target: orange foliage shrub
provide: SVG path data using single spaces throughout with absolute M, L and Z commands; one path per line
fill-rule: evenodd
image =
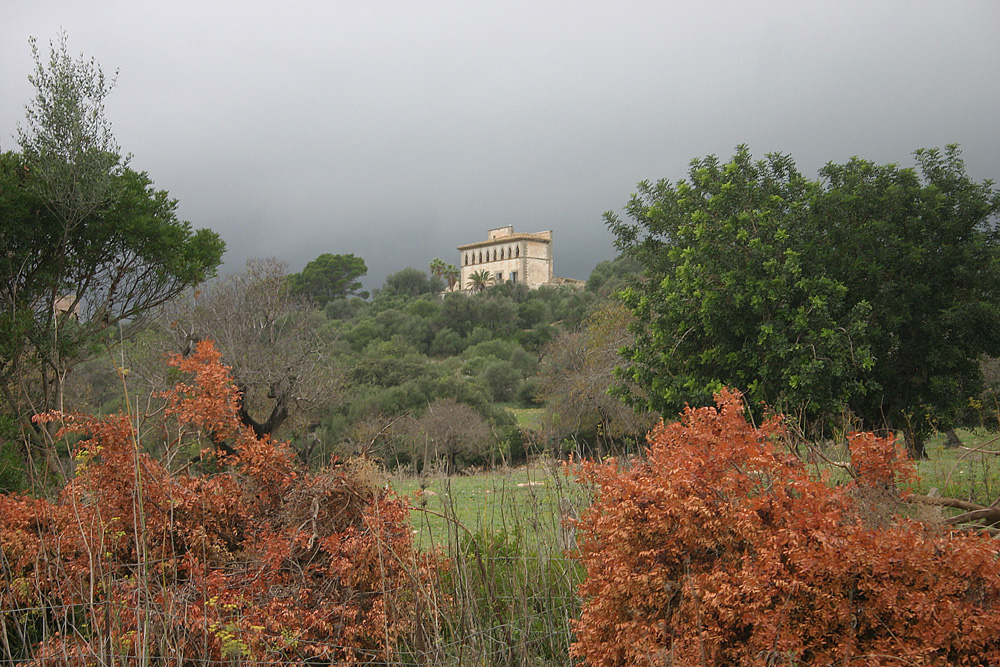
M 227 664 L 318 664 L 364 662 L 388 658 L 395 640 L 411 626 L 420 586 L 426 581 L 430 566 L 414 553 L 405 503 L 340 466 L 317 474 L 297 470 L 289 447 L 257 437 L 236 418 L 239 397 L 212 344 L 205 342 L 188 358 L 176 358 L 169 362 L 194 377 L 170 393 L 167 413 L 190 433 L 193 429 L 230 443 L 238 454 L 222 458 L 224 473 L 202 476 L 172 473 L 140 449 L 128 414 L 99 419 L 71 414 L 41 414 L 39 421 L 62 421 L 64 431 L 85 435 L 76 452 L 77 474 L 54 502 L 13 495 L 0 495 L 0 543 L 4 567 L 0 609 L 44 610 L 50 632 L 32 656 L 36 665 L 140 664 L 138 658 L 158 657 L 177 665 L 223 661 Z
M 773 418 L 758 429 L 746 422 L 740 395 L 725 390 L 716 397 L 718 408 L 686 409 L 680 423 L 658 426 L 650 435 L 646 460 L 625 469 L 612 462 L 582 464 L 580 477 L 596 485 L 599 498 L 579 522 L 582 559 L 588 574 L 580 590 L 585 602 L 571 652 L 593 667 L 660 664 L 689 665 L 1000 665 L 1000 571 L 997 542 L 971 534 L 942 532 L 899 517 L 879 528 L 867 523 L 854 506 L 855 485 L 890 485 L 907 474 L 908 464 L 891 441 L 861 434 L 852 439 L 853 466 L 861 473 L 853 484 L 837 488 L 811 477 L 800 462 L 777 448 L 781 420 Z
M 899 440 L 893 437 L 879 437 L 871 433 L 853 433 L 848 437 L 852 464 L 858 486 L 877 489 L 895 489 L 897 484 L 914 481 L 917 479 L 915 466 Z

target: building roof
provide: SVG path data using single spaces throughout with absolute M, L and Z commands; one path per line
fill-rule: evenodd
M 524 240 L 548 243 L 552 242 L 552 231 L 545 231 L 536 233 L 514 233 L 468 244 L 461 245 L 457 247 L 458 251 L 502 244 Z

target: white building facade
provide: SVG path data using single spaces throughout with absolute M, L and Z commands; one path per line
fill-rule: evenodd
M 493 285 L 505 282 L 523 283 L 532 289 L 553 283 L 552 240 L 552 231 L 533 233 L 514 233 L 512 225 L 489 230 L 487 240 L 459 246 L 461 275 L 460 289 L 468 289 L 472 273 L 485 270 L 491 275 Z

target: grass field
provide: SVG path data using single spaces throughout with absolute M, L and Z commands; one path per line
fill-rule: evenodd
M 398 493 L 408 496 L 414 508 L 412 520 L 417 531 L 417 544 L 422 548 L 443 544 L 450 532 L 457 530 L 459 534 L 478 535 L 502 533 L 530 545 L 569 540 L 562 518 L 576 516 L 590 501 L 588 490 L 576 483 L 575 478 L 566 475 L 562 464 L 557 462 L 540 462 L 516 468 L 506 468 L 469 475 L 448 476 L 437 474 L 415 477 L 392 478 L 391 484 Z
M 451 625 L 443 629 L 430 664 L 467 664 L 520 665 L 569 665 L 570 621 L 580 613 L 576 591 L 583 578 L 582 566 L 568 554 L 573 544 L 573 531 L 562 523 L 590 503 L 587 490 L 564 474 L 561 463 L 539 463 L 512 469 L 499 469 L 486 473 L 453 476 L 431 475 L 391 479 L 394 490 L 409 497 L 414 508 L 411 515 L 418 548 L 439 551 L 450 565 L 440 575 L 439 587 L 452 602 Z
M 945 447 L 946 437 L 939 433 L 927 443 L 929 459 L 918 462 L 917 470 L 922 480 L 913 490 L 926 494 L 934 487 L 941 496 L 951 497 L 989 505 L 1000 496 L 1000 433 L 984 429 L 958 430 L 963 446 L 955 448 Z
M 550 542 L 565 547 L 571 538 L 563 524 L 565 518 L 577 516 L 590 503 L 590 490 L 580 486 L 572 475 L 567 475 L 563 463 L 539 460 L 530 465 L 455 476 L 432 474 L 419 477 L 393 477 L 390 483 L 397 492 L 409 497 L 415 509 L 412 515 L 418 545 L 422 548 L 444 545 L 451 533 L 470 535 L 503 534 L 531 545 Z M 989 505 L 1000 496 L 1000 434 L 986 429 L 958 430 L 963 446 L 948 448 L 944 434 L 937 434 L 927 440 L 928 459 L 916 462 L 919 481 L 911 486 L 914 493 L 929 494 L 935 488 L 938 495 Z M 846 444 L 823 449 L 831 460 L 849 462 Z M 834 481 L 846 481 L 846 474 L 821 464 L 814 467 L 818 474 L 823 468 L 832 471 Z M 533 410 L 518 418 L 532 419 Z

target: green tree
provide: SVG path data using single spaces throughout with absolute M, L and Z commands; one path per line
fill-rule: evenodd
M 442 276 L 446 266 L 447 266 L 445 262 L 439 258 L 434 258 L 436 259 L 432 260 L 429 266 L 431 274 L 438 277 Z
M 70 57 L 63 33 L 46 66 L 32 40 L 36 69 L 30 78 L 37 95 L 27 107 L 27 125 L 18 129 L 22 152 L 0 155 L 0 296 L 0 390 L 9 410 L 20 419 L 25 433 L 31 432 L 28 415 L 62 406 L 63 384 L 71 367 L 91 354 L 110 328 L 116 328 L 117 337 L 128 336 L 145 324 L 148 312 L 213 274 L 221 260 L 225 243 L 211 230 L 195 230 L 175 216 L 177 203 L 164 191 L 156 190 L 148 175 L 130 170 L 121 159 L 103 111 L 103 100 L 112 88 L 95 62 Z
M 3 304 L 0 377 L 8 403 L 30 402 L 29 412 L 59 406 L 63 381 L 71 366 L 88 357 L 110 327 L 126 338 L 146 324 L 149 312 L 211 275 L 220 262 L 225 246 L 217 234 L 207 230 L 193 231 L 189 223 L 176 219 L 176 204 L 166 192 L 156 190 L 148 176 L 126 168 L 115 180 L 116 198 L 72 225 L 51 211 L 34 187 L 31 163 L 16 153 L 0 155 L 0 242 L 6 251 L 0 261 L 0 300 Z
M 430 270 L 432 275 L 437 277 L 446 281 L 449 290 L 452 290 L 457 283 L 460 277 L 460 272 L 459 268 L 452 264 L 448 264 L 436 257 L 430 264 Z
M 922 436 L 931 426 L 946 424 L 979 388 L 979 355 L 1000 351 L 1000 265 L 995 224 L 1000 198 L 990 183 L 976 184 L 967 177 L 958 150 L 916 152 L 920 171 L 855 159 L 844 165 L 827 165 L 819 182 L 803 178 L 789 156 L 773 155 L 756 162 L 742 145 L 725 165 L 714 156 L 692 161 L 688 181 L 642 183 L 626 208 L 628 221 L 610 213 L 605 216 L 621 250 L 643 263 L 645 278 L 626 289 L 623 298 L 635 317 L 635 342 L 626 348 L 627 376 L 648 392 L 646 402 L 665 414 L 677 413 L 686 403 L 705 405 L 724 384 L 744 390 L 752 407 L 763 402 L 799 417 L 806 423 L 820 428 L 830 416 L 848 408 L 869 427 L 903 428 L 913 453 L 922 455 Z
M 441 276 L 446 280 L 449 290 L 453 290 L 458 282 L 459 281 L 461 272 L 459 268 L 452 264 L 447 264 L 442 271 Z
M 441 291 L 442 287 L 441 279 L 434 275 L 430 276 L 426 273 L 416 268 L 408 267 L 387 276 L 383 286 L 377 293 L 377 297 L 383 297 L 400 296 L 410 298 L 414 298 L 422 294 L 432 294 Z
M 108 80 L 95 59 L 75 58 L 69 53 L 66 32 L 61 32 L 57 43 L 50 43 L 50 56 L 46 64 L 39 52 L 35 38 L 28 39 L 35 63 L 35 72 L 27 77 L 35 89 L 35 96 L 26 107 L 26 124 L 18 127 L 19 146 L 33 174 L 30 186 L 59 221 L 67 233 L 86 221 L 89 216 L 114 200 L 120 186 L 118 179 L 128 162 L 120 157 L 121 152 L 104 112 L 104 101 L 114 87 L 115 79 Z
M 624 255 L 620 255 L 613 260 L 606 260 L 597 264 L 591 273 L 586 284 L 586 291 L 594 293 L 603 298 L 608 297 L 626 286 L 628 280 L 635 277 L 642 269 L 641 265 L 632 258 Z
M 366 298 L 367 294 L 359 291 L 362 285 L 358 279 L 368 273 L 364 259 L 350 254 L 345 255 L 324 253 L 307 264 L 300 273 L 290 275 L 289 280 L 294 293 L 307 297 L 321 307 L 325 306 L 329 301 L 356 295 Z
M 430 349 L 430 353 L 435 356 L 445 357 L 452 356 L 459 354 L 464 350 L 465 345 L 461 335 L 454 330 L 448 327 L 442 327 L 436 334 L 432 342 Z
M 853 300 L 870 303 L 869 344 L 874 364 L 869 376 L 876 390 L 853 396 L 849 406 L 872 425 L 883 413 L 890 427 L 903 430 L 914 454 L 923 454 L 922 437 L 932 428 L 949 429 L 983 388 L 981 357 L 1000 353 L 1000 235 L 997 228 L 1000 195 L 991 182 L 977 183 L 968 177 L 957 145 L 941 150 L 918 150 L 915 154 L 918 169 L 902 169 L 894 165 L 878 165 L 856 158 L 843 165 L 828 165 L 820 171 L 825 188 L 813 207 L 830 241 L 820 249 L 827 253 L 822 261 L 837 271 Z

